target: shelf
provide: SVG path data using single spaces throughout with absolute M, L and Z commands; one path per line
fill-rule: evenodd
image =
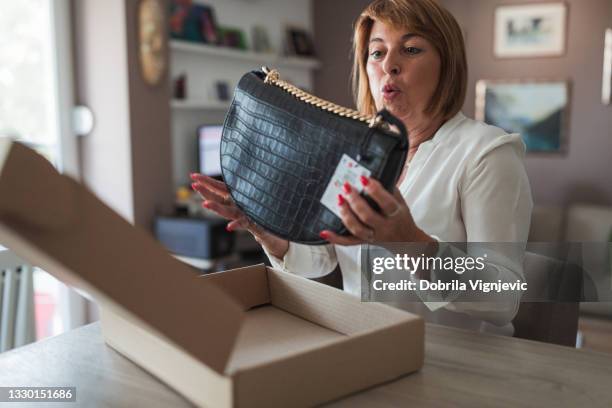
M 229 109 L 230 102 L 215 101 L 208 101 L 186 100 L 171 100 L 171 108 L 175 109 L 190 110 L 225 110 Z
M 268 66 L 272 68 L 281 67 L 285 67 L 305 69 L 316 69 L 320 67 L 320 61 L 313 58 L 299 57 L 285 57 L 270 53 L 261 53 L 245 50 L 238 50 L 225 47 L 194 43 L 186 41 L 176 40 L 170 40 L 170 49 L 175 51 L 214 56 L 225 58 L 241 60 Z

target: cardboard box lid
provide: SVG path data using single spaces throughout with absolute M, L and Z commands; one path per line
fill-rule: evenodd
M 174 258 L 147 233 L 127 222 L 76 181 L 58 173 L 48 161 L 29 148 L 0 137 L 0 243 L 8 247 L 33 264 L 42 268 L 62 281 L 120 305 L 218 373 L 223 373 L 233 348 L 243 317 L 243 308 L 220 289 L 201 280 L 193 269 Z

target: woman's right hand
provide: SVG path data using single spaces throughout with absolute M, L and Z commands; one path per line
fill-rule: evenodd
M 249 231 L 258 243 L 264 247 L 266 251 L 277 258 L 282 259 L 288 250 L 289 245 L 288 241 L 273 235 L 255 224 L 236 206 L 231 197 L 225 183 L 207 176 L 196 173 L 192 173 L 190 176 L 193 182 L 191 187 L 204 198 L 203 207 L 204 207 L 231 221 L 227 225 L 226 230 L 231 231 L 242 229 Z

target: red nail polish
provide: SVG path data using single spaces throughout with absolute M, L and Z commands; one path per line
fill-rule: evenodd
M 204 206 L 202 207 L 208 208 L 206 209 L 210 208 L 210 205 L 208 201 L 204 201 L 202 205 Z
M 195 179 L 197 175 L 196 173 L 190 173 L 190 177 L 191 179 Z
M 345 201 L 344 197 L 340 194 L 339 193 L 337 197 L 338 203 L 337 201 L 338 206 L 342 206 L 345 202 Z
M 197 189 L 197 185 L 196 183 L 192 183 L 191 186 L 193 190 L 196 190 Z
M 329 235 L 330 234 L 326 231 L 321 231 L 323 232 L 320 232 L 319 236 L 323 239 L 328 239 Z
M 351 192 L 351 187 L 349 183 L 347 182 L 345 182 L 343 186 L 343 189 L 346 194 L 350 194 Z
M 232 232 L 232 230 L 229 224 L 227 225 L 226 225 L 225 229 L 227 230 L 225 231 Z
M 361 177 L 360 175 L 360 180 L 362 184 L 364 187 L 368 185 L 369 183 L 369 179 L 366 177 L 362 175 Z

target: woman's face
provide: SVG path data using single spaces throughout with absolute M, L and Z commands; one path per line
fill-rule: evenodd
M 440 58 L 438 52 L 426 39 L 412 34 L 408 30 L 397 29 L 376 20 L 373 25 L 369 40 L 367 71 L 370 89 L 378 111 L 385 108 L 399 118 L 421 117 L 435 91 L 439 81 L 440 71 Z

